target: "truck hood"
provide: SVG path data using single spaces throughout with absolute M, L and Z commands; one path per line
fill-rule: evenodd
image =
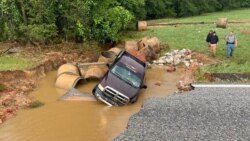
M 136 88 L 130 85 L 116 76 L 110 72 L 108 72 L 106 77 L 101 81 L 101 85 L 105 88 L 107 86 L 108 86 L 125 95 L 129 97 L 129 98 L 133 98 L 138 92 L 140 88 Z

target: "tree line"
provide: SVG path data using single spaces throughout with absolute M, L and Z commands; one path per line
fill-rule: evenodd
M 17 40 L 23 42 L 36 42 L 46 44 L 61 38 L 66 41 L 70 41 L 83 42 L 89 40 L 93 40 L 101 42 L 106 42 L 117 41 L 122 32 L 135 27 L 137 20 L 153 19 L 169 17 L 183 17 L 197 15 L 208 12 L 220 11 L 229 9 L 233 9 L 245 7 L 250 7 L 250 0 L 0 0 L 0 41 L 13 40 Z
M 147 9 L 146 14 L 146 19 L 154 19 L 168 17 L 184 17 L 198 15 L 205 13 L 219 11 L 235 9 L 240 8 L 250 7 L 250 0 L 145 0 L 145 9 Z

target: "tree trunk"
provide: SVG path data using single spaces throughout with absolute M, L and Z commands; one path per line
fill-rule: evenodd
M 23 0 L 16 0 L 17 7 L 19 8 L 19 11 L 21 15 L 23 21 L 26 26 L 28 22 L 27 19 L 26 12 L 25 11 L 24 4 Z

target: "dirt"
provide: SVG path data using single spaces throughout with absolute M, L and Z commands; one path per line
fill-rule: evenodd
M 0 92 L 0 123 L 1 123 L 14 116 L 19 109 L 25 108 L 29 108 L 34 100 L 29 96 L 29 92 L 36 88 L 38 80 L 46 76 L 46 73 L 50 71 L 55 70 L 61 65 L 65 63 L 76 63 L 93 62 L 97 60 L 99 55 L 90 50 L 80 50 L 72 47 L 72 44 L 56 45 L 61 47 L 47 47 L 43 48 L 37 47 L 29 47 L 20 45 L 16 43 L 0 43 L 0 53 L 12 46 L 17 49 L 21 51 L 27 58 L 39 58 L 39 62 L 37 66 L 33 68 L 25 70 L 5 71 L 0 71 L 0 84 L 5 85 L 6 89 Z M 182 91 L 190 90 L 189 84 L 195 81 L 194 74 L 199 67 L 199 64 L 193 63 L 188 69 L 184 67 L 178 67 L 182 72 L 181 81 L 177 84 L 177 88 Z M 208 58 L 207 56 L 199 53 L 193 53 L 192 56 L 199 62 L 206 64 L 213 64 L 217 62 L 216 60 Z M 154 85 L 160 86 L 162 82 L 158 82 Z M 167 68 L 166 67 L 166 73 L 171 73 Z
M 250 30 L 243 30 L 242 29 L 241 34 L 250 35 Z
M 237 83 L 244 82 L 249 82 L 250 78 L 250 74 L 248 73 L 242 73 L 244 74 L 240 73 L 212 73 L 214 74 L 210 74 L 210 78 L 211 77 L 213 81 L 222 81 L 235 82 L 239 82 Z

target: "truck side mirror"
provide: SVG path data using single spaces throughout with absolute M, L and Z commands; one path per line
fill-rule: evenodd
M 108 63 L 105 65 L 109 68 L 110 68 L 110 64 Z
M 147 85 L 141 85 L 140 88 L 143 89 L 147 89 Z

